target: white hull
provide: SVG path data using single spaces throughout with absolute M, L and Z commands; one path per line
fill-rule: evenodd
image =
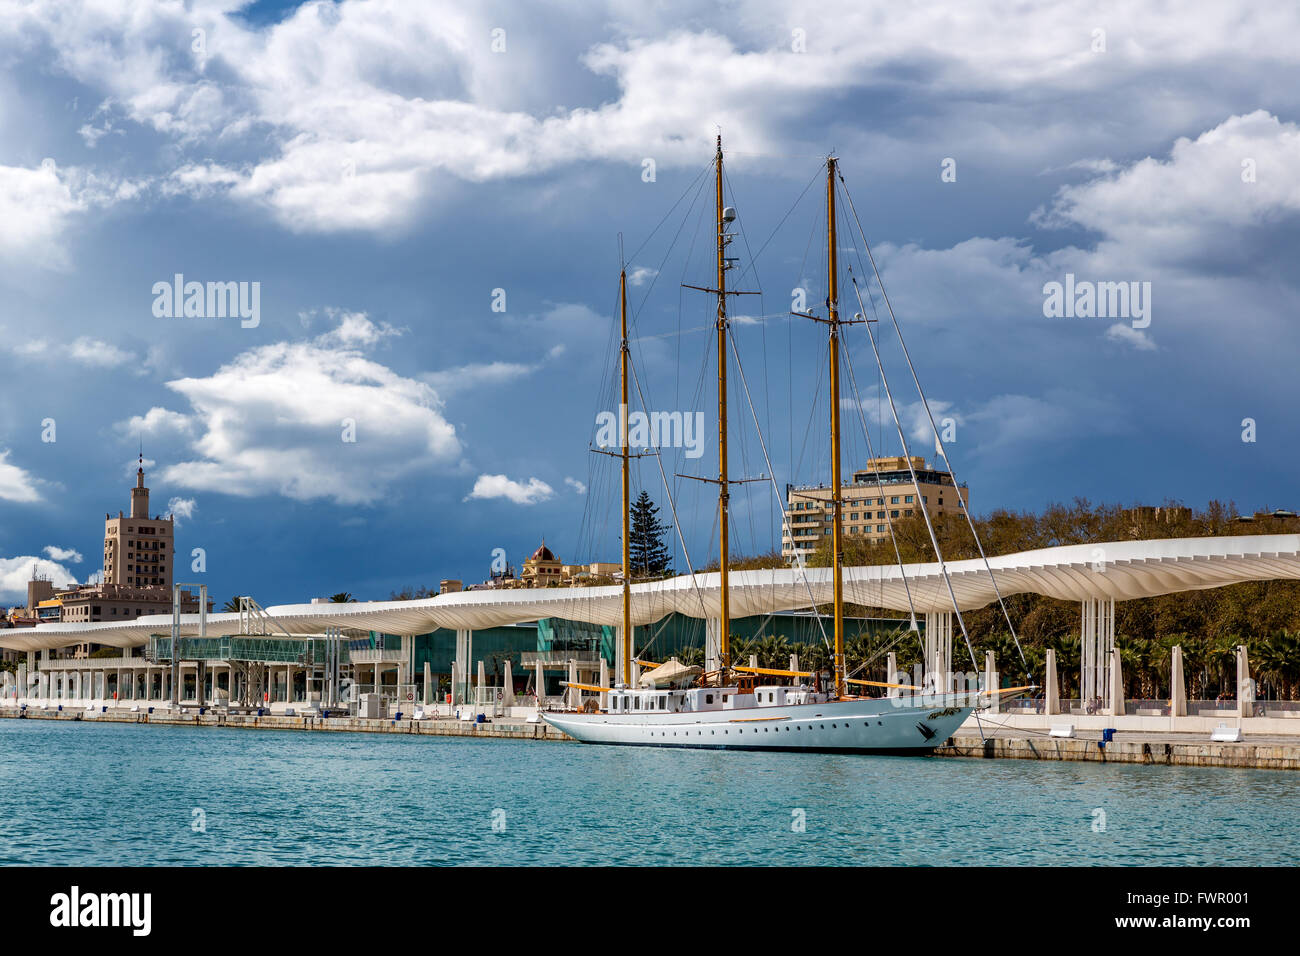
M 583 743 L 669 747 L 790 751 L 922 754 L 944 743 L 968 717 L 977 701 L 974 694 L 949 694 L 907 698 L 868 698 L 818 703 L 679 713 L 547 713 L 542 716 L 551 725 Z

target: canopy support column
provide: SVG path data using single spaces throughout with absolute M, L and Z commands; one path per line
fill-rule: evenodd
M 722 665 L 721 646 L 721 620 L 717 618 L 706 618 L 705 623 L 705 671 L 715 671 L 720 669 Z
M 472 629 L 456 629 L 456 654 L 455 659 L 457 679 L 453 686 L 453 703 L 458 705 L 468 703 L 471 667 L 472 647 Z
M 926 675 L 928 683 L 936 693 L 950 691 L 952 686 L 951 671 L 953 632 L 953 614 L 949 611 L 943 612 L 927 612 L 926 618 L 924 666 L 930 669 L 930 673 Z
M 1187 715 L 1187 696 L 1183 670 L 1183 655 L 1181 645 L 1177 645 L 1172 648 L 1171 663 L 1170 716 L 1181 717 Z
M 635 651 L 632 645 L 632 640 L 627 639 L 622 626 L 617 624 L 614 628 L 615 637 L 613 679 L 618 683 L 623 683 L 625 674 L 631 673 L 631 662 L 630 655 L 634 657 Z M 633 635 L 636 629 L 633 625 Z
M 1045 702 L 1044 711 L 1046 715 L 1056 715 L 1060 713 L 1059 684 L 1057 669 L 1056 651 L 1052 648 L 1046 649 Z
M 1245 645 L 1238 645 L 1236 649 L 1238 717 L 1253 717 L 1255 713 L 1255 693 L 1254 684 L 1249 675 L 1249 670 L 1247 649 Z
M 987 650 L 985 660 L 985 690 L 990 696 L 990 713 L 999 713 L 1000 696 L 997 692 L 999 688 L 999 679 L 996 667 L 995 655 L 992 650 Z
M 1084 600 L 1081 606 L 1081 665 L 1080 698 L 1085 713 L 1113 713 L 1111 666 L 1115 645 L 1114 624 L 1114 600 L 1107 598 Z

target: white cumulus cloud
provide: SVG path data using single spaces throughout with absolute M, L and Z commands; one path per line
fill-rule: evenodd
M 439 398 L 428 384 L 405 377 L 369 358 L 348 343 L 374 342 L 387 335 L 379 325 L 368 331 L 354 316 L 344 333 L 333 331 L 306 342 L 281 342 L 255 347 L 240 354 L 208 376 L 177 379 L 166 384 L 191 404 L 186 413 L 155 409 L 118 426 L 120 430 L 149 426 L 190 434 L 186 458 L 162 469 L 161 481 L 188 489 L 246 496 L 277 494 L 300 501 L 327 499 L 343 505 L 376 502 L 394 482 L 417 471 L 453 466 L 462 452 L 454 427 L 444 419 Z
M 167 502 L 167 512 L 174 517 L 175 524 L 178 528 L 184 520 L 188 520 L 192 517 L 197 506 L 194 498 L 171 497 Z
M 554 490 L 549 484 L 533 477 L 524 482 L 515 481 L 502 474 L 493 475 L 483 474 L 478 477 L 470 493 L 466 496 L 465 500 L 504 498 L 518 505 L 532 505 L 554 497 Z
M 36 479 L 24 469 L 9 462 L 10 450 L 0 450 L 0 499 L 20 503 L 28 503 L 41 500 L 41 496 L 36 487 Z
M 32 579 L 33 569 L 37 575 L 50 579 L 56 588 L 78 584 L 76 577 L 61 564 L 49 558 L 29 555 L 24 555 L 7 558 L 0 557 L 0 601 L 9 604 L 26 603 L 27 583 Z
M 55 546 L 46 546 L 43 550 L 46 556 L 52 560 L 58 562 L 82 563 L 83 559 L 83 555 L 74 549 Z

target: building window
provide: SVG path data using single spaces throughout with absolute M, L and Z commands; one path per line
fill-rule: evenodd
M 891 518 L 896 518 L 900 516 L 900 512 L 897 510 L 892 510 L 890 514 Z
M 890 500 L 890 504 L 899 504 L 899 496 L 892 496 Z
M 905 503 L 911 504 L 914 503 L 914 495 L 906 495 L 905 498 Z

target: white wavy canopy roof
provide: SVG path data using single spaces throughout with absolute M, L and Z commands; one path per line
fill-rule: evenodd
M 989 558 L 989 565 L 1002 595 L 1031 592 L 1076 602 L 1092 598 L 1132 599 L 1256 580 L 1300 579 L 1300 535 L 1259 535 L 1151 540 L 1063 546 Z M 621 624 L 621 588 L 607 587 L 502 590 L 459 592 L 419 600 L 273 606 L 266 612 L 290 634 L 313 634 L 331 626 L 398 634 L 423 634 L 438 628 L 478 629 L 551 617 L 609 625 Z M 846 568 L 844 596 L 848 603 L 906 611 L 909 606 L 904 577 L 917 613 L 953 609 L 938 563 L 921 564 Z M 731 576 L 731 613 L 733 618 L 802 609 L 832 601 L 829 568 L 734 571 Z M 150 635 L 170 633 L 171 615 L 152 615 L 121 623 L 55 624 L 0 631 L 0 647 L 18 650 L 56 648 L 87 641 L 121 647 L 144 645 Z M 719 615 L 719 575 L 713 572 L 633 585 L 632 613 L 635 624 L 649 624 L 675 611 L 697 619 Z M 998 597 L 982 560 L 950 561 L 947 566 L 959 606 L 964 610 L 986 606 Z M 231 633 L 238 627 L 238 613 L 219 613 L 208 616 L 209 634 Z M 197 635 L 199 616 L 182 615 L 182 634 Z

